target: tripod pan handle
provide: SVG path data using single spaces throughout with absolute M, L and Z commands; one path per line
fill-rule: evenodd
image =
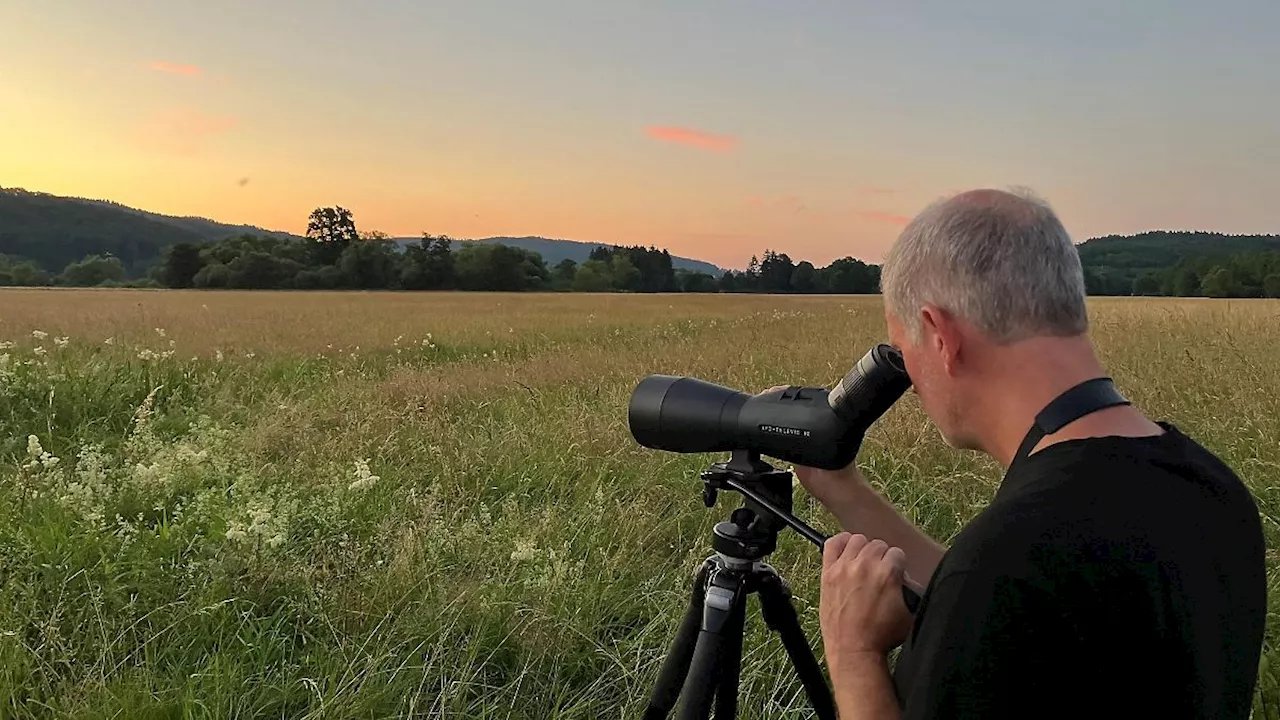
M 904 584 L 902 588 L 904 601 L 911 613 L 915 614 L 919 606 L 921 599 L 920 595 L 916 593 L 913 589 Z

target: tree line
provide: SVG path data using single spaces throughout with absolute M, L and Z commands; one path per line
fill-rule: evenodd
M 305 238 L 243 234 L 208 243 L 182 242 L 171 244 L 140 279 L 127 279 L 126 265 L 116 256 L 93 254 L 67 265 L 63 272 L 53 276 L 32 262 L 0 255 L 0 285 L 119 286 L 218 289 L 301 289 L 634 292 L 793 292 L 878 293 L 878 268 L 848 256 L 820 269 L 807 261 L 794 262 L 787 254 L 766 250 L 762 260 L 754 256 L 746 271 L 729 271 L 719 277 L 674 267 L 669 251 L 643 246 L 597 246 L 581 264 L 569 258 L 549 267 L 538 252 L 498 243 L 462 243 L 456 250 L 450 237 L 425 233 L 418 242 L 402 246 L 381 232 L 358 232 L 350 211 L 341 207 L 324 207 L 311 212 Z
M 762 257 L 753 256 L 745 271 L 728 271 L 720 276 L 674 268 L 669 251 L 640 246 L 597 246 L 581 264 L 569 258 L 549 267 L 537 252 L 498 243 L 455 243 L 449 236 L 424 234 L 418 242 L 402 246 L 380 232 L 358 232 L 350 210 L 338 206 L 318 208 L 310 214 L 305 238 L 246 233 L 211 242 L 179 242 L 169 245 L 141 277 L 130 278 L 127 264 L 112 254 L 89 254 L 55 274 L 24 257 L 0 255 L 0 285 L 116 286 L 219 289 L 329 289 L 505 291 L 873 294 L 879 292 L 880 267 L 847 256 L 820 268 L 767 248 Z M 1171 266 L 1134 273 L 1116 261 L 1116 251 L 1108 250 L 1108 265 L 1093 267 L 1084 253 L 1086 287 L 1090 295 L 1149 295 L 1227 297 L 1280 297 L 1280 249 L 1185 257 Z

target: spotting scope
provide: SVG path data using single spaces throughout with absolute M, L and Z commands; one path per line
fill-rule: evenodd
M 682 453 L 697 453 L 745 450 L 794 464 L 830 470 L 840 469 L 852 463 L 868 428 L 912 385 L 898 349 L 879 343 L 866 353 L 834 389 L 788 385 L 753 395 L 696 378 L 654 374 L 643 379 L 634 390 L 629 407 L 629 426 L 634 439 L 646 448 Z

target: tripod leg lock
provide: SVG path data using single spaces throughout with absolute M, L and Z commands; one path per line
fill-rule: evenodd
M 733 606 L 735 594 L 732 590 L 711 584 L 706 590 L 704 602 L 704 608 L 703 629 L 717 634 L 723 632 Z

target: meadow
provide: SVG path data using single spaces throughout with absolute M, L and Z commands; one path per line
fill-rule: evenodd
M 710 552 L 710 530 L 740 499 L 725 492 L 714 510 L 703 507 L 698 472 L 720 456 L 661 453 L 638 447 L 627 429 L 626 406 L 635 383 L 650 373 L 690 375 L 753 392 L 784 383 L 831 385 L 884 333 L 880 299 L 872 296 L 562 295 L 463 293 L 263 293 L 102 290 L 3 290 L 0 301 L 0 718 L 638 718 L 687 601 L 691 573 Z M 1104 360 L 1123 391 L 1151 416 L 1172 421 L 1231 463 L 1255 492 L 1267 531 L 1271 606 L 1254 717 L 1279 718 L 1280 561 L 1280 301 L 1091 299 L 1094 334 Z M 908 393 L 871 429 L 858 461 L 872 483 L 944 543 L 989 500 L 1000 480 L 998 468 L 978 456 L 948 450 Z M 754 601 L 749 615 L 740 698 L 741 717 L 799 718 L 812 716 L 779 642 L 765 630 Z M 813 546 L 788 530 L 771 561 L 789 582 L 810 643 L 822 658 L 817 610 L 820 560 Z M 835 522 L 796 485 L 796 513 L 829 534 Z

